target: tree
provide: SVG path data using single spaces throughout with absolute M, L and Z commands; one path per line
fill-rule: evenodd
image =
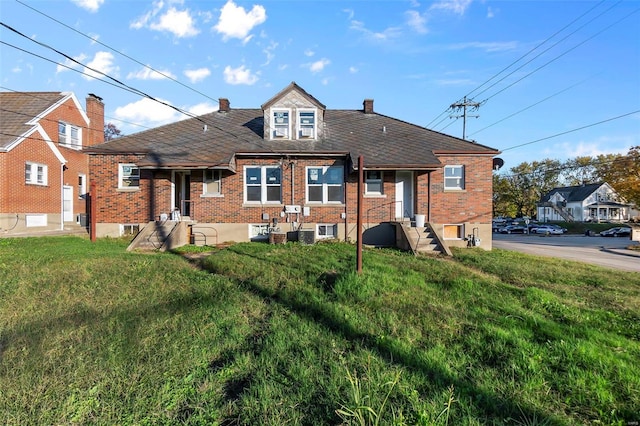
M 574 186 L 590 184 L 597 182 L 598 178 L 596 172 L 596 166 L 594 163 L 598 160 L 588 156 L 582 156 L 572 159 L 568 159 L 562 166 L 561 176 L 566 186 Z
M 124 136 L 121 132 L 116 126 L 115 124 L 111 123 L 107 123 L 104 127 L 104 139 L 105 141 L 109 141 L 115 139 L 119 137 Z
M 611 158 L 604 158 L 598 157 L 598 162 L 603 165 L 598 168 L 597 173 L 600 180 L 609 183 L 623 199 L 640 207 L 640 146 L 635 146 L 630 148 L 626 155 L 618 155 Z
M 531 163 L 525 162 L 509 170 L 508 174 L 494 178 L 494 213 L 519 216 L 535 216 L 537 209 L 537 205 L 542 195 L 559 185 L 560 179 L 560 164 L 559 160 L 546 159 L 540 162 L 536 161 Z

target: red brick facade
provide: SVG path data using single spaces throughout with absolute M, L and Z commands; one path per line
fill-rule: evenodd
M 61 229 L 66 221 L 62 221 L 63 201 L 63 185 L 71 188 L 70 200 L 72 206 L 68 215 L 72 218 L 71 223 L 75 223 L 78 215 L 87 213 L 86 204 L 86 194 L 89 189 L 89 173 L 88 156 L 79 149 L 74 149 L 59 143 L 58 125 L 61 121 L 80 128 L 83 146 L 104 142 L 104 106 L 100 101 L 92 97 L 87 99 L 87 105 L 91 108 L 94 121 L 88 122 L 85 114 L 78 106 L 76 99 L 72 95 L 66 97 L 62 102 L 49 107 L 47 114 L 39 118 L 33 128 L 5 151 L 0 154 L 0 230 L 10 234 L 27 231 L 34 232 L 51 229 Z M 25 174 L 25 165 L 29 163 L 46 167 L 45 184 L 27 182 Z M 26 230 L 27 216 L 33 214 L 47 215 L 47 224 Z M 25 93 L 21 95 L 35 97 L 39 94 Z M 84 186 L 79 185 L 81 176 L 84 181 Z M 82 187 L 85 193 L 81 195 Z

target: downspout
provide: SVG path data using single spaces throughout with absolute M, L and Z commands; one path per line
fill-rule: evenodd
M 61 188 L 60 186 L 61 194 L 61 203 L 60 207 L 61 209 L 60 226 L 60 230 L 64 230 L 64 175 L 65 167 L 66 167 L 64 162 L 62 162 L 61 165 L 61 171 L 60 180 Z
M 427 222 L 431 224 L 431 175 L 432 171 L 428 171 L 427 174 L 428 179 L 427 192 L 427 203 L 428 201 L 427 210 Z
M 289 164 L 291 169 L 291 204 L 295 206 L 295 173 L 294 168 L 295 170 L 295 166 L 294 162 L 290 162 Z

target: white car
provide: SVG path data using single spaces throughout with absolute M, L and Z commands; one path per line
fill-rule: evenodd
M 557 227 L 554 227 L 546 225 L 542 225 L 536 227 L 531 230 L 531 233 L 550 235 L 562 235 L 563 233 L 562 229 Z

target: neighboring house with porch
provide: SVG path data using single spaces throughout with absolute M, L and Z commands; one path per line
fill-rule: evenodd
M 537 207 L 537 219 L 542 222 L 551 221 L 579 221 L 583 222 L 594 221 L 615 221 L 620 222 L 627 221 L 638 212 L 630 204 L 626 203 L 608 183 L 602 183 L 555 188 L 541 197 Z
M 96 95 L 88 95 L 85 111 L 74 94 L 69 92 L 0 92 L 0 234 L 7 235 L 66 229 L 70 227 L 77 227 L 79 222 L 86 220 L 86 197 L 89 175 L 88 158 L 83 152 L 84 147 L 104 142 L 104 105 Z
M 96 236 L 119 236 L 159 221 L 171 220 L 187 222 L 193 239 L 204 235 L 208 244 L 230 241 L 264 240 L 273 229 L 288 232 L 303 230 L 316 239 L 331 238 L 355 241 L 357 215 L 358 157 L 364 158 L 363 243 L 381 246 L 395 246 L 395 222 L 406 223 L 417 217 L 419 222 L 426 221 L 451 245 L 466 245 L 465 237 L 470 234 L 478 235 L 482 247 L 491 249 L 492 181 L 492 162 L 497 150 L 440 133 L 375 112 L 372 100 L 364 100 L 363 109 L 352 110 L 330 109 L 293 82 L 259 108 L 231 108 L 228 99 L 220 99 L 218 111 L 106 142 L 89 150 L 91 179 L 96 185 Z

